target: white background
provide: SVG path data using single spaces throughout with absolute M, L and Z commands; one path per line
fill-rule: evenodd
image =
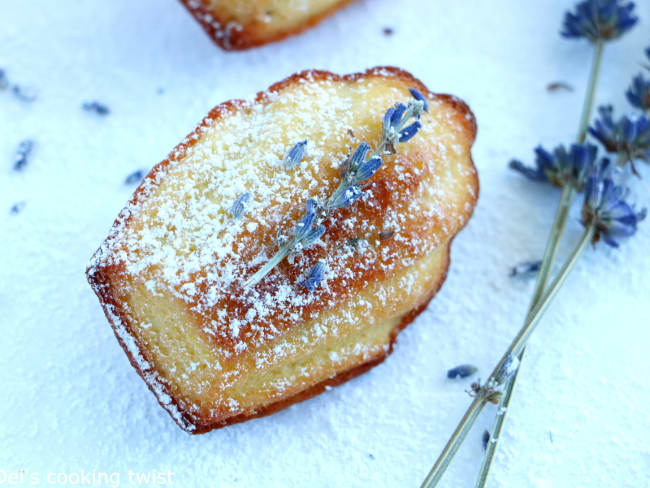
M 522 179 L 505 167 L 512 156 L 531 161 L 534 145 L 571 142 L 575 135 L 592 50 L 586 41 L 567 41 L 558 35 L 564 10 L 574 2 L 495 0 L 360 0 L 299 37 L 245 52 L 225 53 L 215 46 L 176 0 L 1 0 L 0 64 L 11 80 L 37 90 L 38 100 L 25 105 L 5 91 L 0 93 L 0 471 L 22 469 L 43 473 L 74 470 L 122 472 L 122 486 L 127 486 L 126 471 L 173 470 L 174 486 L 247 487 L 416 487 L 422 481 L 467 405 L 469 381 L 453 382 L 444 378 L 447 369 L 463 362 L 475 363 L 485 378 L 520 325 L 534 283 L 508 278 L 509 266 L 541 255 L 560 192 Z M 395 353 L 384 363 L 358 379 L 274 415 L 196 437 L 189 436 L 176 427 L 128 363 L 84 277 L 85 265 L 134 188 L 122 184 L 130 172 L 155 165 L 213 106 L 227 99 L 248 97 L 300 69 L 320 68 L 346 74 L 377 65 L 396 65 L 412 72 L 434 91 L 456 94 L 467 101 L 476 115 L 480 131 L 473 151 L 481 182 L 481 195 L 473 219 L 454 244 L 449 278 L 426 312 L 400 336 Z M 647 486 L 650 482 L 649 355 L 650 227 L 646 221 L 635 238 L 614 251 L 600 247 L 586 254 L 534 336 L 524 364 L 490 482 L 493 487 Z M 650 4 L 642 0 L 641 21 L 629 35 L 606 47 L 598 102 L 615 102 L 618 112 L 630 110 L 622 94 L 643 59 L 642 49 L 650 43 Z M 452 465 L 442 485 L 449 487 L 471 487 L 482 456 L 481 436 L 494 411 L 489 408 Z M 32 157 L 22 174 L 11 171 L 13 152 L 25 137 L 37 141 Z M 632 181 L 637 202 L 650 206 L 650 168 L 643 164 L 644 181 Z M 106 103 L 112 111 L 105 119 L 80 110 L 80 104 L 90 99 Z M 545 87 L 556 80 L 570 83 L 575 91 L 548 93 Z M 577 207 L 566 233 L 569 242 L 580 233 Z M 10 215 L 11 205 L 25 201 L 21 214 Z M 389 38 L 381 32 L 386 25 L 396 31 Z

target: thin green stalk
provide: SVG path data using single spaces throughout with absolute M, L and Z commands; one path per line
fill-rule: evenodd
M 289 245 L 285 245 L 261 268 L 245 282 L 244 287 L 246 289 L 260 281 L 267 274 L 285 258 L 290 254 L 291 248 Z
M 536 326 L 584 251 L 586 247 L 593 237 L 595 230 L 592 225 L 585 229 L 581 238 L 548 290 L 535 307 L 527 319 L 527 323 L 513 341 L 509 349 L 513 355 L 518 354 L 518 358 L 522 358 L 525 352 L 525 346 Z M 509 403 L 520 366 L 520 364 L 515 373 L 508 382 L 506 382 L 498 408 L 490 440 L 487 446 L 486 451 L 477 480 L 476 488 L 481 488 L 485 486 L 489 472 L 496 450 L 497 445 L 507 413 Z
M 561 197 L 545 250 L 535 287 L 529 306 L 528 313 L 532 311 L 539 300 L 547 284 L 557 252 L 559 242 L 562 236 L 567 220 L 571 205 L 573 201 L 575 193 L 575 188 L 571 185 L 567 184 L 563 188 Z
M 568 215 L 575 191 L 573 187 L 565 185 L 550 236 L 547 245 L 533 295 L 529 307 L 528 318 L 538 302 L 541 295 L 546 286 L 555 257 L 557 249 Z M 509 406 L 519 371 L 519 367 L 516 372 L 505 384 L 503 394 L 498 405 L 497 413 L 491 431 L 491 441 L 487 447 L 477 479 L 476 488 L 484 488 L 505 420 L 505 415 Z M 598 41 L 595 47 L 591 70 L 581 116 L 577 139 L 577 143 L 583 143 L 586 138 L 588 125 L 591 118 L 596 89 L 600 72 L 604 42 Z M 520 366 L 525 352 L 525 347 L 518 357 Z
M 447 443 L 435 464 L 421 485 L 424 488 L 432 487 L 437 485 L 457 451 L 471 429 L 487 400 L 482 397 L 476 396 L 465 413 L 459 424 Z
M 579 129 L 577 139 L 577 143 L 582 143 L 586 140 L 587 130 L 590 121 L 595 95 L 596 88 L 598 81 L 601 68 L 603 48 L 604 48 L 604 41 L 600 40 L 595 43 L 595 49 L 587 90 L 586 98 L 583 107 Z
M 531 314 L 530 318 L 512 342 L 505 356 L 511 354 L 514 356 L 518 356 L 525 346 L 531 334 L 561 287 L 580 256 L 594 235 L 594 230 L 593 226 L 589 226 L 585 230 L 578 243 L 552 283 Z
M 477 394 L 434 466 L 420 488 L 432 488 L 438 483 L 456 451 L 475 422 L 481 409 L 489 400 L 504 373 L 504 367 L 512 357 L 518 357 L 522 352 L 530 337 L 584 250 L 593 237 L 594 230 L 592 226 L 586 228 L 577 246 L 565 263 L 546 293 L 541 297 L 539 302 L 527 318 L 526 322 L 515 337 L 488 379 L 484 386 Z

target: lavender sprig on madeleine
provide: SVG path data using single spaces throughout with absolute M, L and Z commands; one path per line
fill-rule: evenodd
M 382 132 L 376 150 L 369 155 L 371 148 L 368 143 L 362 142 L 353 153 L 341 163 L 339 186 L 323 204 L 312 198 L 307 201 L 305 214 L 294 230 L 292 238 L 282 243 L 278 243 L 279 249 L 273 257 L 244 283 L 244 288 L 250 288 L 260 281 L 291 253 L 298 253 L 314 244 L 327 231 L 322 223 L 329 214 L 338 209 L 349 207 L 363 196 L 362 184 L 374 175 L 383 163 L 382 156 L 396 153 L 396 144 L 407 142 L 415 136 L 421 127 L 420 118 L 423 112 L 429 109 L 424 95 L 414 88 L 408 89 L 413 97 L 407 104 L 398 103 L 386 111 L 383 119 Z M 307 139 L 290 147 L 283 160 L 284 169 L 294 169 L 303 157 Z

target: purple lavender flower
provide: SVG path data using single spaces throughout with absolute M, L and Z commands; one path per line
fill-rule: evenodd
M 299 142 L 292 146 L 285 156 L 283 160 L 283 164 L 285 169 L 289 170 L 294 168 L 298 166 L 304 155 L 307 143 L 307 139 Z
M 242 194 L 235 200 L 230 209 L 230 212 L 233 219 L 238 219 L 245 213 L 247 204 L 250 199 L 251 195 L 248 191 Z
M 21 171 L 27 166 L 30 155 L 32 152 L 35 144 L 33 140 L 27 139 L 20 142 L 14 157 L 13 168 L 14 171 Z
M 100 102 L 96 101 L 90 101 L 82 103 L 82 109 L 85 111 L 96 114 L 96 115 L 105 116 L 109 114 L 110 110 L 108 106 Z
M 626 92 L 627 99 L 632 105 L 644 111 L 650 111 L 650 79 L 646 79 L 642 74 L 638 74 L 633 80 L 631 85 Z
M 561 35 L 567 38 L 585 38 L 592 42 L 613 40 L 620 37 L 637 23 L 638 17 L 634 16 L 635 3 L 615 0 L 584 0 L 577 4 L 574 12 L 566 12 Z
M 535 150 L 536 157 L 535 161 L 536 167 L 530 167 L 518 160 L 512 160 L 509 164 L 510 168 L 519 172 L 531 180 L 550 183 L 553 185 L 562 187 L 566 184 L 571 184 L 579 191 L 583 190 L 587 173 L 596 159 L 597 147 L 590 144 L 572 144 L 568 152 L 564 145 L 557 146 L 552 153 L 539 146 Z
M 638 223 L 645 218 L 647 212 L 645 208 L 639 211 L 625 201 L 628 193 L 628 189 L 614 182 L 614 170 L 608 159 L 604 158 L 601 162 L 594 167 L 587 181 L 584 202 L 582 210 L 582 222 L 584 226 L 592 225 L 596 228 L 592 242 L 597 243 L 600 239 L 614 247 L 620 246 L 616 239 L 622 237 L 629 237 L 636 233 Z
M 318 206 L 316 200 L 309 198 L 305 205 L 305 213 L 301 219 L 296 225 L 294 232 L 295 240 L 298 241 L 302 240 L 312 228 L 313 225 L 316 218 L 316 213 Z
M 512 267 L 510 273 L 510 277 L 514 277 L 533 276 L 541 269 L 542 261 L 540 260 L 536 260 L 534 261 L 527 261 L 519 263 Z
M 428 113 L 429 105 L 427 100 L 421 92 L 414 88 L 410 88 L 409 91 L 413 97 L 417 100 L 422 102 L 423 104 L 423 110 Z
M 362 196 L 362 191 L 360 185 L 354 184 L 349 186 L 336 194 L 334 196 L 328 203 L 328 209 L 336 209 L 348 207 Z
M 416 135 L 416 134 L 421 127 L 421 123 L 418 121 L 416 121 L 400 131 L 399 143 L 406 142 Z
M 139 183 L 144 178 L 145 172 L 143 169 L 139 169 L 131 173 L 125 178 L 124 183 L 126 185 L 131 185 Z
M 399 103 L 388 109 L 384 116 L 382 135 L 382 140 L 385 145 L 385 149 L 391 154 L 395 152 L 394 144 L 405 142 L 411 139 L 418 131 L 421 127 L 419 120 L 423 112 L 429 109 L 428 103 L 423 95 L 415 89 L 410 89 L 410 92 L 414 99 L 409 102 L 408 106 L 402 103 Z M 406 125 L 412 117 L 416 120 L 407 126 Z
M 310 292 L 314 290 L 320 283 L 323 279 L 327 269 L 327 267 L 324 261 L 318 261 L 314 267 L 310 270 L 309 274 L 306 279 L 299 283 L 300 286 L 307 288 Z
M 471 364 L 462 364 L 447 371 L 447 378 L 452 379 L 461 378 L 465 378 L 471 376 L 477 372 L 478 368 Z
M 367 153 L 370 151 L 370 146 L 363 141 L 356 150 L 343 164 L 341 168 L 341 177 L 349 184 L 357 184 L 371 177 L 379 168 L 383 162 L 379 156 L 372 156 L 370 159 L 366 160 Z
M 613 117 L 613 110 L 611 106 L 599 107 L 600 117 L 589 130 L 590 134 L 600 141 L 608 152 L 619 154 L 621 165 L 629 161 L 635 174 L 638 174 L 633 164 L 634 159 L 641 159 L 646 161 L 650 160 L 650 120 L 643 115 L 635 119 L 624 116 L 615 121 Z

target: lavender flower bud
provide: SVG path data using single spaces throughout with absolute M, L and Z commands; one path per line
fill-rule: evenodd
M 524 276 L 531 276 L 535 274 L 540 270 L 542 262 L 540 259 L 536 261 L 528 261 L 520 263 L 512 267 L 510 274 L 511 277 Z
M 400 134 L 399 142 L 401 143 L 406 142 L 412 138 L 418 131 L 421 127 L 421 122 L 417 121 L 412 124 L 401 130 L 399 134 Z
M 637 212 L 633 205 L 627 203 L 625 199 L 628 193 L 627 188 L 615 183 L 613 170 L 608 159 L 604 158 L 592 171 L 587 182 L 582 212 L 582 223 L 586 226 L 593 225 L 595 230 L 593 241 L 597 242 L 601 239 L 612 247 L 619 247 L 617 239 L 621 237 L 630 237 L 636 233 L 638 223 L 645 219 L 647 212 L 645 208 Z
M 250 199 L 251 196 L 249 192 L 245 192 L 237 198 L 230 208 L 230 212 L 233 219 L 239 219 L 244 213 L 246 209 L 246 205 Z
M 344 177 L 356 173 L 360 165 L 365 161 L 367 153 L 371 150 L 370 146 L 366 142 L 362 142 L 352 155 L 348 159 L 345 166 L 346 172 L 341 176 Z
M 633 80 L 631 85 L 628 89 L 626 93 L 627 98 L 631 105 L 645 111 L 650 110 L 650 80 L 645 78 L 642 74 L 638 74 Z
M 360 165 L 354 175 L 354 178 L 357 183 L 365 180 L 373 176 L 375 172 L 379 169 L 383 162 L 381 158 L 377 156 L 374 156 Z
M 283 160 L 284 169 L 289 170 L 293 169 L 298 166 L 304 155 L 306 146 L 307 144 L 307 140 L 305 140 L 297 143 L 288 151 Z
M 476 366 L 469 364 L 462 364 L 458 366 L 451 369 L 447 371 L 447 378 L 452 379 L 461 378 L 465 378 L 474 374 L 479 370 Z
M 320 283 L 322 281 L 327 270 L 327 267 L 324 261 L 318 261 L 314 267 L 310 270 L 309 274 L 305 280 L 298 284 L 308 289 L 310 292 L 315 290 L 315 289 Z
M 321 224 L 313 227 L 304 235 L 300 242 L 303 248 L 306 248 L 310 246 L 320 238 L 324 234 L 326 230 L 325 226 Z
M 315 220 L 316 216 L 317 202 L 313 199 L 308 199 L 305 206 L 306 210 L 304 215 L 300 221 L 299 221 L 294 230 L 295 241 L 298 242 L 302 241 L 311 229 Z
M 430 111 L 429 110 L 429 105 L 427 100 L 421 92 L 414 88 L 410 88 L 409 91 L 413 97 L 414 98 L 418 101 L 422 102 L 423 104 L 423 110 L 426 112 Z
M 360 185 L 355 184 L 348 187 L 337 195 L 335 198 L 328 203 L 328 207 L 331 209 L 335 209 L 344 208 L 349 206 L 361 197 L 362 192 Z
M 34 145 L 34 141 L 28 139 L 21 141 L 16 151 L 14 158 L 13 170 L 20 171 L 24 169 L 27 165 L 29 157 L 33 149 Z

